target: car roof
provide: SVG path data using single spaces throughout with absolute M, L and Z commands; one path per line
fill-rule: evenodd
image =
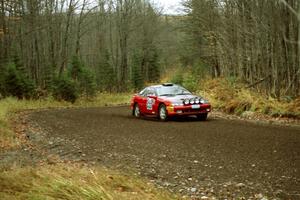
M 162 87 L 166 87 L 179 86 L 177 84 L 169 83 L 162 83 L 164 84 L 150 86 L 149 87 L 157 88 Z

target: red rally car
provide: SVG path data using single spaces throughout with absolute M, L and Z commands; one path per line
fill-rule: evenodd
M 186 89 L 178 85 L 170 83 L 166 83 L 161 85 L 151 86 L 144 89 L 139 93 L 134 95 L 131 101 L 131 106 L 132 114 L 137 118 L 143 115 L 150 115 L 157 116 L 160 120 L 165 121 L 170 117 L 177 116 L 190 116 L 195 115 L 200 120 L 206 120 L 209 112 L 211 112 L 211 106 L 209 102 L 201 97 L 194 95 Z

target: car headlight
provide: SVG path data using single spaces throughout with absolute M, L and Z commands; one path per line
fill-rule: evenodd
M 201 99 L 200 102 L 201 104 L 205 104 L 209 103 L 207 100 L 203 99 Z
M 196 104 L 199 104 L 200 102 L 201 101 L 197 98 L 195 101 Z
M 188 105 L 190 103 L 189 100 L 190 99 L 185 99 L 183 103 L 186 105 Z
M 190 102 L 190 104 L 195 104 L 195 100 L 193 99 L 191 99 Z

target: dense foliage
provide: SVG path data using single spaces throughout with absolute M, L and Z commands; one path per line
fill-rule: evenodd
M 66 75 L 62 75 L 62 76 L 55 79 L 54 78 L 53 85 L 53 96 L 56 98 L 54 99 L 68 101 L 74 103 L 78 97 L 78 86 L 76 83 L 76 82 Z
M 10 96 L 14 96 L 20 98 L 20 99 L 33 97 L 35 93 L 34 92 L 35 85 L 34 84 L 31 79 L 28 78 L 28 76 L 18 69 L 14 63 L 9 63 L 6 67 L 1 69 L 2 73 L 0 75 L 0 94 L 1 94 L 5 97 Z

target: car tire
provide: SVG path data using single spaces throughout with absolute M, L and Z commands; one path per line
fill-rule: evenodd
M 158 112 L 158 116 L 159 120 L 163 121 L 167 121 L 168 119 L 168 114 L 166 106 L 163 104 L 162 103 L 159 107 Z
M 208 113 L 203 113 L 205 114 L 199 114 L 197 115 L 197 119 L 200 121 L 206 121 L 208 117 Z
M 138 104 L 136 103 L 134 106 L 133 113 L 132 113 L 134 117 L 139 118 L 141 117 L 140 109 Z

